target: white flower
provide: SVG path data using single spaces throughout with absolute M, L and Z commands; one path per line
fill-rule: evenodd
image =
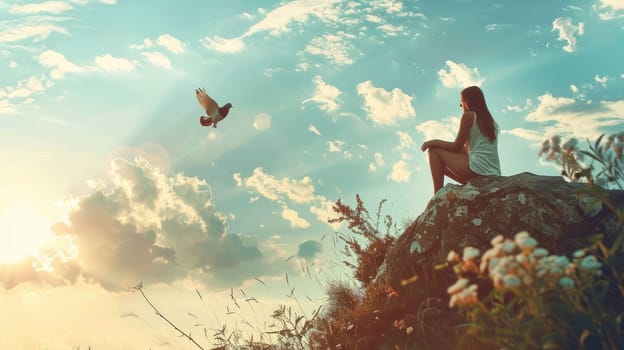
M 570 262 L 568 258 L 565 256 L 558 256 L 555 261 L 556 265 L 561 268 L 564 269 L 565 269 L 569 266 Z
M 469 260 L 474 259 L 479 256 L 479 252 L 480 253 L 478 249 L 468 246 L 469 247 L 465 247 L 463 253 L 463 260 Z
M 452 250 L 448 253 L 447 257 L 447 261 L 450 262 L 458 262 L 460 259 L 459 254 L 457 253 L 453 250 Z
M 537 245 L 537 241 L 532 237 L 530 235 L 527 231 L 521 231 L 515 235 L 515 242 L 521 250 L 522 249 L 531 249 L 536 247 Z
M 592 255 L 589 255 L 584 258 L 583 259 L 580 264 L 580 268 L 587 270 L 596 270 L 600 269 L 602 265 L 601 263 L 597 261 L 596 257 Z
M 503 244 L 503 251 L 506 253 L 511 253 L 515 250 L 516 246 L 516 244 L 512 241 L 508 239 L 506 239 Z
M 580 249 L 580 250 L 575 251 L 573 255 L 574 258 L 577 259 L 584 257 L 586 253 L 584 250 Z
M 519 254 L 517 255 L 516 256 L 516 261 L 521 264 L 523 264 L 527 262 L 527 257 L 525 255 Z
M 491 242 L 492 246 L 496 246 L 502 244 L 504 240 L 504 237 L 500 234 L 492 238 Z
M 548 250 L 544 248 L 538 248 L 533 251 L 533 253 L 534 255 L 539 258 L 543 257 L 548 256 Z
M 450 294 L 455 294 L 459 292 L 465 288 L 468 284 L 469 283 L 468 279 L 464 278 L 460 278 L 458 281 L 447 289 L 447 293 Z
M 517 276 L 513 275 L 506 275 L 503 279 L 503 284 L 505 288 L 511 288 L 520 286 L 521 282 L 519 278 Z

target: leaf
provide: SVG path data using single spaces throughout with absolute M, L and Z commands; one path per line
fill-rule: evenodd
M 590 157 L 599 162 L 601 162 L 601 159 L 593 153 L 586 151 L 582 150 L 579 152 L 585 155 Z
M 597 149 L 602 139 L 605 135 L 605 133 L 601 134 L 595 142 L 595 144 L 594 148 L 596 148 Z

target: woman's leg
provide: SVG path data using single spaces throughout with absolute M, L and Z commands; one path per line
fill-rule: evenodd
M 464 184 L 469 180 L 478 175 L 470 169 L 467 153 L 461 152 L 452 152 L 440 149 L 441 148 L 431 148 L 429 151 L 429 160 L 435 193 L 443 187 L 445 175 L 462 184 Z

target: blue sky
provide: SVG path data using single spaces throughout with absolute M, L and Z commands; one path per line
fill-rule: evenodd
M 339 199 L 352 204 L 359 193 L 372 212 L 382 198 L 388 199 L 385 209 L 400 223 L 412 221 L 421 213 L 433 193 L 427 162 L 419 147 L 427 138 L 454 139 L 460 115 L 459 92 L 468 85 L 480 85 L 501 131 L 499 145 L 503 176 L 526 172 L 556 176 L 559 170 L 538 157 L 542 141 L 554 135 L 593 140 L 602 133 L 613 134 L 624 130 L 624 0 L 560 1 L 414 1 L 374 0 L 363 2 L 332 0 L 270 1 L 197 1 L 146 3 L 120 0 L 68 0 L 64 1 L 0 1 L 0 306 L 10 316 L 0 319 L 0 347 L 16 349 L 66 349 L 76 346 L 104 349 L 189 348 L 152 313 L 138 295 L 126 290 L 141 280 L 151 295 L 184 326 L 194 327 L 186 312 L 202 314 L 209 328 L 254 319 L 258 323 L 281 302 L 311 311 L 323 302 L 323 284 L 332 279 L 349 280 L 331 234 L 345 229 L 328 225 L 332 203 Z M 199 126 L 202 111 L 193 94 L 201 86 L 221 105 L 231 101 L 234 107 L 217 129 Z M 255 296 L 261 303 L 245 303 L 234 316 L 226 314 L 231 290 Z M 202 305 L 194 289 L 200 290 L 211 303 Z M 294 298 L 286 297 L 295 285 Z

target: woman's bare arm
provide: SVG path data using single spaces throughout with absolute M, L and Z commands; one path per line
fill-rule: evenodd
M 474 120 L 474 112 L 464 112 L 461 119 L 460 123 L 460 127 L 458 133 L 454 142 L 445 141 L 436 139 L 424 142 L 420 150 L 425 151 L 430 148 L 440 148 L 448 151 L 455 152 L 460 152 L 464 148 L 467 141 L 468 137 L 469 130 Z

